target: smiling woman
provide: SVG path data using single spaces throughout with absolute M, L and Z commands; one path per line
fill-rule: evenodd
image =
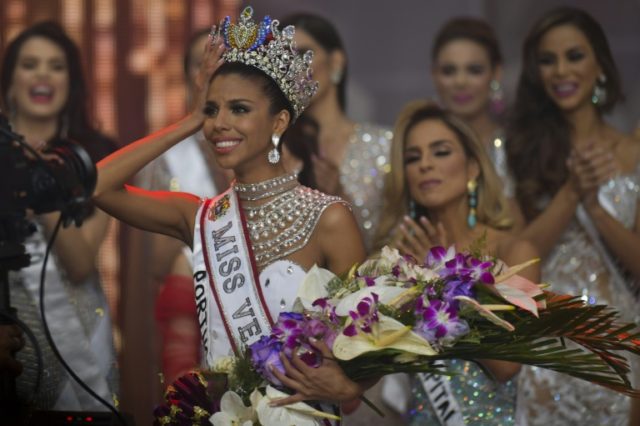
M 604 32 L 596 20 L 585 12 L 574 8 L 559 8 L 548 12 L 533 25 L 524 43 L 522 72 L 507 140 L 510 167 L 516 182 L 516 195 L 528 222 L 522 234 L 536 246 L 545 260 L 542 266 L 543 281 L 553 283 L 553 291 L 569 294 L 581 294 L 587 304 L 606 304 L 616 307 L 626 319 L 638 321 L 636 292 L 640 271 L 637 255 L 640 251 L 640 210 L 638 206 L 640 186 L 640 142 L 618 131 L 604 120 L 603 114 L 611 110 L 622 97 L 619 75 Z M 628 425 L 629 399 L 604 389 L 578 384 L 573 380 L 549 372 L 526 368 L 521 378 L 523 407 L 532 425 L 558 423 L 570 425 L 587 424 Z
M 198 80 L 197 100 L 191 112 L 180 122 L 130 145 L 100 163 L 98 182 L 94 198 L 98 205 L 121 220 L 143 229 L 179 238 L 193 249 L 194 271 L 199 320 L 207 365 L 212 368 L 217 360 L 268 335 L 273 321 L 280 311 L 290 309 L 304 272 L 317 263 L 337 273 L 342 273 L 364 257 L 364 250 L 356 222 L 347 205 L 337 197 L 329 196 L 299 185 L 295 174 L 287 174 L 279 157 L 279 139 L 294 119 L 305 109 L 316 90 L 316 84 L 310 77 L 311 51 L 299 56 L 293 46 L 293 27 L 281 29 L 266 16 L 260 23 L 253 22 L 251 8 L 245 8 L 237 24 L 231 24 L 228 17 L 207 44 Z M 218 166 L 233 170 L 236 180 L 228 190 L 215 199 L 201 200 L 192 194 L 152 192 L 125 186 L 127 179 L 154 158 L 200 128 L 210 143 Z M 305 400 L 342 401 L 356 399 L 363 391 L 363 386 L 348 379 L 335 361 L 325 359 L 311 378 L 294 368 L 288 372 L 287 384 L 296 393 L 278 404 Z
M 27 143 L 44 155 L 64 139 L 71 139 L 84 147 L 96 162 L 113 150 L 114 143 L 96 130 L 89 117 L 86 90 L 78 48 L 56 23 L 44 22 L 27 28 L 10 43 L 4 53 L 0 78 L 2 101 L 14 131 L 24 136 Z M 109 217 L 97 209 L 93 210 L 80 228 L 72 227 L 60 230 L 52 251 L 55 261 L 47 264 L 45 302 L 49 329 L 65 360 L 80 377 L 105 400 L 111 401 L 118 388 L 109 312 L 96 269 L 96 256 L 108 227 Z M 24 372 L 18 380 L 18 390 L 25 399 L 33 398 L 36 409 L 76 410 L 105 409 L 73 383 L 55 357 L 45 338 L 42 319 L 38 312 L 38 289 L 47 239 L 54 228 L 59 217 L 58 213 L 33 216 L 38 230 L 24 242 L 33 263 L 19 272 L 10 273 L 11 296 L 20 318 L 32 328 L 43 351 L 46 381 L 36 395 L 32 395 L 37 373 L 34 347 L 27 345 L 16 357 L 24 363 Z

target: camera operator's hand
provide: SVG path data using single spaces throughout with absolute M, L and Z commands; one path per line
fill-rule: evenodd
M 8 373 L 13 376 L 17 376 L 21 374 L 22 370 L 22 364 L 15 360 L 14 356 L 24 345 L 24 338 L 20 329 L 20 328 L 14 325 L 0 325 L 0 374 L 4 373 Z

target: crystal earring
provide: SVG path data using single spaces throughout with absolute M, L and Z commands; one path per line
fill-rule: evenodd
M 490 92 L 489 96 L 490 100 L 490 109 L 493 114 L 497 116 L 501 115 L 505 111 L 504 93 L 500 81 L 493 79 L 495 80 L 491 80 L 489 87 L 490 87 Z
M 593 104 L 597 106 L 601 105 L 606 102 L 607 95 L 605 86 L 604 85 L 607 80 L 605 75 L 601 74 L 596 80 L 593 90 L 591 100 Z
M 273 164 L 277 164 L 279 162 L 280 158 L 280 154 L 278 150 L 278 146 L 280 141 L 280 135 L 278 135 L 274 133 L 272 136 L 271 140 L 274 147 L 273 149 L 269 151 L 268 155 L 268 159 L 269 163 Z
M 332 72 L 330 78 L 331 82 L 335 85 L 339 85 L 342 80 L 343 76 L 343 71 L 340 69 L 339 69 Z
M 468 199 L 469 211 L 467 219 L 468 228 L 472 229 L 476 227 L 477 221 L 476 212 L 477 204 L 477 189 L 478 185 L 476 179 L 472 179 L 468 181 L 467 186 Z

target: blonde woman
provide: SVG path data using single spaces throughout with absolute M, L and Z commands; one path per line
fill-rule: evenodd
M 454 245 L 460 251 L 480 240 L 484 241 L 486 253 L 496 256 L 507 264 L 516 264 L 536 257 L 536 252 L 530 244 L 516 238 L 507 231 L 512 223 L 499 179 L 481 143 L 467 126 L 452 114 L 427 101 L 416 101 L 406 106 L 397 120 L 391 151 L 391 171 L 385 183 L 384 206 L 376 241 L 378 247 L 388 244 L 418 259 L 423 259 L 431 247 Z M 469 425 L 515 424 L 516 383 L 511 378 L 519 372 L 520 365 L 506 362 L 483 360 L 479 361 L 488 373 L 471 361 L 455 360 L 448 363 L 447 368 L 460 374 L 445 380 L 446 397 L 452 406 L 459 407 L 460 420 Z M 428 390 L 428 379 L 416 375 L 411 378 L 412 396 L 407 416 L 412 424 L 428 424 L 439 419 L 440 413 L 433 408 Z M 539 270 L 531 267 L 523 274 L 533 281 L 538 280 Z

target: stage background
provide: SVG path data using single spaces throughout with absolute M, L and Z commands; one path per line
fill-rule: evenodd
M 640 81 L 637 77 L 640 69 L 640 1 L 628 0 L 609 1 L 499 0 L 411 0 L 393 1 L 371 0 L 259 0 L 253 5 L 258 15 L 269 13 L 273 18 L 304 10 L 320 13 L 335 22 L 345 42 L 349 61 L 348 112 L 353 119 L 392 125 L 397 111 L 410 99 L 436 96 L 429 78 L 431 42 L 434 34 L 447 19 L 457 15 L 482 16 L 494 25 L 503 49 L 505 72 L 504 87 L 508 97 L 512 96 L 519 69 L 521 43 L 531 23 L 548 8 L 565 4 L 582 7 L 595 16 L 603 26 L 622 75 L 627 102 L 616 109 L 609 118 L 620 130 L 632 131 L 640 118 Z M 224 15 L 236 13 L 244 4 L 235 0 L 1 0 L 0 5 L 0 49 L 25 26 L 48 19 L 59 21 L 82 48 L 92 95 L 91 105 L 101 128 L 124 145 L 179 118 L 185 111 L 182 59 L 185 42 L 195 30 L 207 27 Z M 119 349 L 122 381 L 121 408 L 134 414 L 138 425 L 151 424 L 151 411 L 160 394 L 153 305 L 157 287 L 146 278 L 148 242 L 143 233 L 126 228 L 111 232 L 100 259 L 100 266 L 106 278 L 105 287 L 112 304 L 115 335 Z

